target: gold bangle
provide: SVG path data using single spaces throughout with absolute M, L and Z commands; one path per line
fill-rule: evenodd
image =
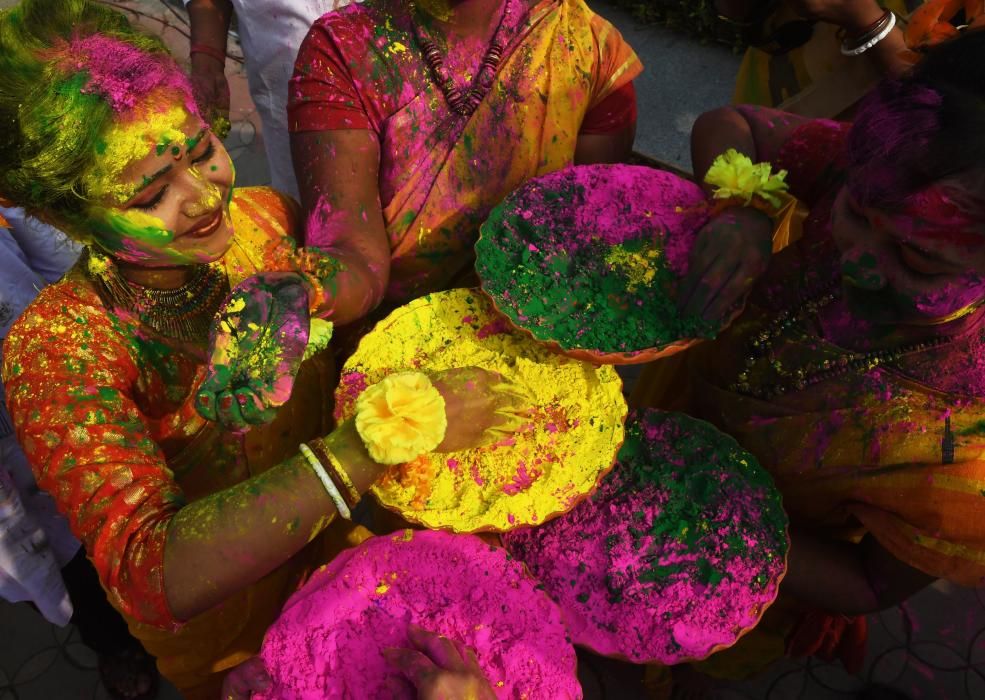
M 310 444 L 317 454 L 323 458 L 334 480 L 342 489 L 343 493 L 350 508 L 354 508 L 361 501 L 361 495 L 355 486 L 351 478 L 338 459 L 322 438 L 315 438 Z

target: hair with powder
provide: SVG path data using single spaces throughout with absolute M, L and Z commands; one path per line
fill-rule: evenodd
M 136 32 L 121 13 L 89 0 L 24 0 L 16 7 L 0 12 L 0 127 L 0 196 L 38 216 L 57 223 L 73 234 L 81 236 L 88 203 L 83 177 L 91 169 L 109 128 L 151 92 L 162 88 L 184 98 L 193 109 L 190 85 L 159 39 Z
M 854 195 L 865 205 L 886 207 L 896 205 L 914 192 L 940 180 L 980 169 L 985 161 L 985 30 L 972 30 L 928 50 L 918 65 L 899 80 L 884 80 L 861 104 L 848 140 L 849 184 Z

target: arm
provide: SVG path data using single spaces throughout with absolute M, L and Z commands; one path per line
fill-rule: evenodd
M 206 112 L 216 112 L 222 115 L 227 115 L 230 107 L 228 83 L 224 74 L 225 61 L 218 58 L 226 55 L 228 33 L 233 12 L 232 3 L 228 0 L 185 0 L 190 20 L 191 45 L 207 47 L 212 51 L 193 51 L 190 56 L 191 64 L 191 73 L 196 90 L 203 103 L 201 107 Z M 211 116 L 206 114 L 206 118 L 211 120 Z
M 902 602 L 935 581 L 934 577 L 911 567 L 895 558 L 869 534 L 858 544 L 825 539 L 804 531 L 792 531 L 788 571 L 782 585 L 785 592 L 827 611 L 849 615 L 860 615 L 880 611 Z
M 376 308 L 382 300 L 389 280 L 390 248 L 385 227 L 378 184 L 380 155 L 379 143 L 371 130 L 353 129 L 347 130 L 292 133 L 291 138 L 293 159 L 297 175 L 305 221 L 305 245 L 317 248 L 327 253 L 339 263 L 339 269 L 332 279 L 334 296 L 324 316 L 340 325 L 356 321 Z
M 636 131 L 636 121 L 629 125 L 607 134 L 580 134 L 577 139 L 574 160 L 575 165 L 591 164 L 620 163 L 627 162 L 632 154 Z
M 869 26 L 880 18 L 885 11 L 876 0 L 788 0 L 800 15 L 837 25 L 844 29 L 849 39 L 856 38 L 864 34 Z M 911 65 L 902 57 L 906 47 L 902 30 L 898 24 L 888 36 L 858 58 L 869 59 L 881 73 L 893 77 L 897 77 L 903 74 Z
M 692 164 L 695 180 L 702 184 L 705 175 L 715 159 L 730 148 L 748 156 L 755 162 L 771 162 L 776 159 L 783 145 L 794 131 L 811 119 L 769 108 L 743 105 L 734 107 L 725 107 L 704 113 L 696 120 L 691 133 L 691 146 Z
M 170 610 L 176 619 L 186 620 L 206 611 L 280 566 L 315 537 L 336 515 L 335 506 L 312 469 L 301 456 L 297 456 L 260 475 L 186 506 L 171 518 L 164 550 L 164 588 Z M 360 492 L 364 494 L 384 470 L 369 458 L 351 420 L 341 426 L 325 440 Z

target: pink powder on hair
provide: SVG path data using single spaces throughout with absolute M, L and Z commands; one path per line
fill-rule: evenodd
M 787 548 L 786 521 L 777 492 L 766 472 L 732 440 L 709 425 L 679 414 L 650 411 L 631 414 L 618 464 L 593 496 L 566 515 L 533 529 L 518 530 L 502 535 L 508 550 L 527 565 L 561 607 L 574 642 L 604 655 L 615 656 L 639 663 L 652 662 L 671 664 L 704 658 L 716 649 L 733 644 L 742 632 L 754 626 L 777 592 Z
M 88 82 L 81 92 L 100 95 L 117 114 L 131 110 L 144 98 L 159 88 L 173 90 L 186 97 L 186 107 L 190 113 L 199 116 L 193 97 L 190 83 L 185 75 L 168 55 L 148 53 L 114 37 L 99 34 L 76 36 L 53 51 L 52 58 L 61 70 L 68 72 L 84 72 L 88 74 Z
M 408 530 L 373 539 L 345 552 L 319 571 L 289 600 L 277 622 L 268 630 L 261 654 L 274 682 L 271 691 L 258 697 L 268 700 L 322 700 L 329 698 L 412 700 L 418 696 L 383 657 L 383 649 L 398 647 L 411 648 L 407 630 L 411 623 L 464 643 L 475 650 L 479 663 L 499 699 L 560 700 L 581 698 L 574 650 L 566 635 L 559 608 L 531 580 L 520 563 L 508 557 L 504 549 L 488 545 L 476 537 L 431 531 L 417 532 Z

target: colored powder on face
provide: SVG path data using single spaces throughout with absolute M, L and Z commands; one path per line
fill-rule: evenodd
M 566 510 L 593 490 L 601 477 L 609 470 L 623 437 L 623 422 L 627 409 L 621 393 L 621 382 L 612 367 L 598 367 L 556 355 L 525 336 L 490 327 L 498 316 L 486 297 L 472 290 L 460 289 L 426 296 L 398 309 L 366 336 L 345 366 L 336 396 L 336 418 L 351 418 L 360 390 L 392 373 L 413 370 L 428 372 L 474 366 L 500 373 L 505 379 L 523 386 L 534 400 L 529 421 L 519 431 L 495 444 L 458 453 L 426 455 L 413 462 L 393 468 L 372 489 L 381 502 L 409 520 L 433 528 L 444 528 L 459 532 L 498 531 L 539 523 Z
M 704 658 L 718 647 L 732 645 L 743 631 L 752 627 L 775 597 L 785 565 L 787 520 L 771 478 L 734 440 L 705 423 L 682 415 L 651 410 L 630 413 L 617 465 L 593 497 L 579 504 L 572 512 L 534 529 L 517 530 L 502 536 L 508 551 L 527 564 L 561 606 L 575 642 L 604 655 L 617 655 L 638 663 L 654 661 L 669 664 Z
M 643 167 L 620 165 L 594 165 L 568 168 L 528 182 L 496 208 L 482 227 L 482 236 L 476 247 L 478 272 L 485 290 L 514 324 L 528 330 L 539 340 L 558 342 L 565 349 L 585 349 L 606 352 L 631 352 L 660 347 L 676 341 L 715 335 L 716 328 L 697 318 L 680 317 L 674 300 L 676 283 L 686 273 L 689 253 L 698 230 L 707 220 L 705 197 L 698 186 L 669 173 Z
M 476 652 L 477 660 L 499 699 L 565 700 L 583 697 L 575 672 L 576 658 L 557 607 L 504 550 L 486 544 L 476 537 L 443 533 L 406 531 L 372 539 L 342 554 L 318 572 L 287 603 L 280 618 L 267 632 L 261 655 L 274 683 L 269 692 L 253 696 L 262 700 L 321 700 L 329 698 L 412 700 L 418 696 L 381 653 L 388 648 L 412 648 L 407 631 L 410 623 L 466 644 Z
M 119 39 L 103 34 L 91 34 L 87 36 L 77 36 L 51 52 L 51 60 L 65 73 L 81 72 L 87 76 L 86 85 L 81 89 L 84 94 L 96 94 L 108 103 L 115 113 L 121 114 L 130 110 L 154 91 L 162 88 L 182 95 L 186 109 L 194 114 L 198 114 L 189 81 L 168 55 L 147 53 Z
M 185 108 L 162 95 L 155 95 L 155 99 L 148 98 L 133 115 L 131 119 L 114 123 L 103 139 L 104 143 L 91 172 L 87 173 L 83 180 L 90 196 L 97 199 L 108 197 L 116 204 L 123 204 L 135 195 L 140 185 L 124 180 L 123 173 L 130 164 L 145 158 L 155 149 L 163 145 L 184 141 L 187 137 L 181 128 L 191 116 Z

